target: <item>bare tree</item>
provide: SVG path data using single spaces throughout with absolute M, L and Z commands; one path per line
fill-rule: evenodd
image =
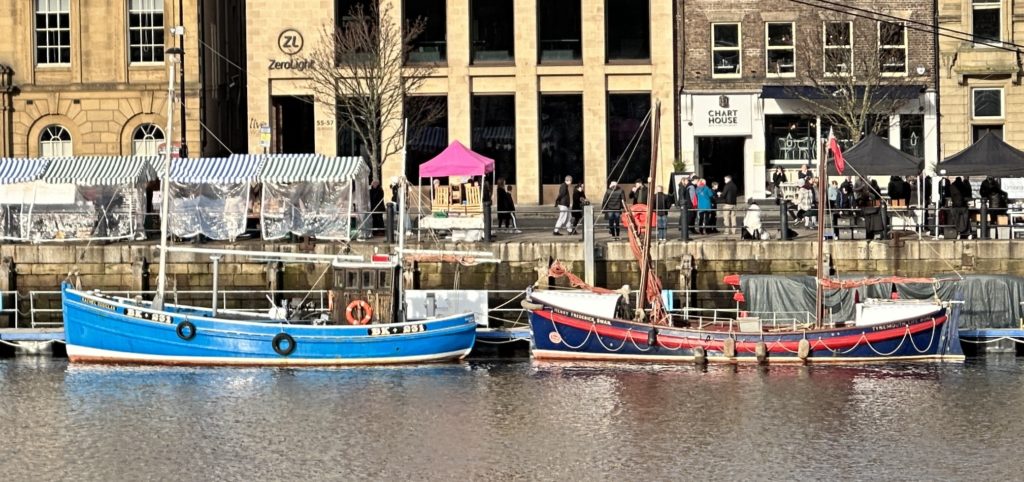
M 854 46 L 854 23 L 841 20 L 828 20 L 821 24 L 811 23 L 803 33 L 804 38 L 820 38 L 824 33 L 824 44 L 821 49 L 823 55 L 808 63 L 810 67 L 800 75 L 807 88 L 789 88 L 793 96 L 803 101 L 807 108 L 807 114 L 820 116 L 837 130 L 836 136 L 857 142 L 865 135 L 889 129 L 890 123 L 886 120 L 909 102 L 905 94 L 908 87 L 920 87 L 921 81 L 908 72 L 909 48 L 894 47 L 907 43 L 907 29 L 901 25 L 882 23 L 879 29 L 878 47 L 858 48 Z
M 439 103 L 424 102 L 406 103 L 407 97 L 417 92 L 429 76 L 434 73 L 434 66 L 429 64 L 407 64 L 406 60 L 416 38 L 424 31 L 426 20 L 419 18 L 402 26 L 389 2 L 370 1 L 367 8 L 358 2 L 337 27 L 326 26 L 321 30 L 320 41 L 310 54 L 310 86 L 322 108 L 337 121 L 337 130 L 348 130 L 363 146 L 374 180 L 380 180 L 382 163 L 401 152 L 406 141 L 402 119 L 408 119 L 410 126 L 423 125 L 432 122 L 442 115 Z

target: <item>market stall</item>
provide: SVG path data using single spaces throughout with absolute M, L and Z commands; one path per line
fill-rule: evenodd
M 362 221 L 358 214 L 368 212 L 368 186 L 369 168 L 361 157 L 326 157 L 315 154 L 276 154 L 263 156 L 265 162 L 257 179 L 262 183 L 261 212 L 261 229 L 263 238 L 268 240 L 279 239 L 289 234 L 327 239 L 350 240 Z M 239 156 L 231 157 L 240 160 L 254 156 Z
M 431 214 L 420 219 L 420 228 L 451 231 L 454 238 L 475 241 L 483 239 L 483 200 L 489 197 L 483 191 L 485 184 L 482 179 L 488 174 L 492 174 L 491 185 L 493 185 L 494 160 L 472 151 L 458 141 L 454 141 L 436 157 L 420 165 L 419 170 L 420 183 L 426 178 L 431 185 Z M 448 186 L 434 186 L 433 178 L 454 176 L 467 178 L 479 177 L 480 181 Z
M 91 157 L 61 158 L 52 160 L 41 179 L 49 193 L 62 193 L 57 200 L 50 196 L 36 196 L 36 202 L 32 212 L 32 224 L 30 236 L 35 242 L 83 240 L 114 240 L 144 238 L 145 185 L 157 178 L 153 165 L 158 158 L 140 157 L 95 156 Z
M 171 164 L 170 179 L 170 230 L 175 237 L 187 238 L 202 235 L 214 240 L 233 240 L 245 232 L 247 216 L 252 189 L 264 162 L 263 156 L 239 156 L 230 158 L 196 158 L 174 159 Z M 154 198 L 154 205 L 159 203 Z
M 37 194 L 41 194 L 44 200 L 50 197 L 46 191 L 39 193 L 39 188 L 46 185 L 38 181 L 45 171 L 49 163 L 49 159 L 0 158 L 0 239 L 11 241 L 29 241 L 29 228 L 31 224 L 31 210 Z

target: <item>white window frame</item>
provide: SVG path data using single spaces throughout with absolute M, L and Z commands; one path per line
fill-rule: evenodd
M 895 77 L 906 76 L 909 62 L 908 53 L 908 31 L 905 22 L 891 22 L 879 21 L 877 25 L 878 43 L 877 51 L 878 70 L 881 76 L 888 77 Z M 901 72 L 891 72 L 883 71 L 884 67 L 882 63 L 882 53 L 883 49 L 889 50 L 894 49 L 902 49 L 903 53 L 903 68 Z M 882 35 L 881 28 L 886 24 L 898 25 L 903 29 L 902 44 L 882 44 Z
M 33 55 L 35 66 L 68 66 L 71 62 L 71 31 L 70 0 L 34 0 L 34 17 L 33 42 L 34 46 Z M 59 37 L 61 33 L 66 33 L 68 38 L 67 46 L 60 43 L 52 44 L 48 42 L 44 45 L 39 45 L 38 38 L 41 32 L 47 39 L 52 35 Z M 59 18 L 63 15 L 67 17 L 67 27 L 59 27 Z M 39 58 L 39 48 L 45 49 L 47 53 L 44 60 Z M 37 20 L 41 14 L 46 20 L 46 25 L 38 25 Z M 60 60 L 62 50 L 67 50 L 67 62 Z M 55 54 L 58 61 L 49 61 L 51 54 Z M 51 20 L 58 23 L 51 26 Z
M 64 126 L 57 124 L 52 124 L 44 128 L 39 135 L 39 157 L 55 158 L 62 157 L 69 157 L 73 156 L 73 139 L 70 133 Z
M 822 42 L 823 49 L 822 64 L 824 75 L 827 76 L 844 77 L 852 74 L 854 53 L 853 44 L 853 25 L 852 21 L 826 21 L 823 23 L 822 36 Z M 849 64 L 845 72 L 830 71 L 828 67 L 828 50 L 846 50 L 848 53 L 848 60 Z M 830 24 L 845 24 L 847 28 L 847 33 L 848 43 L 845 45 L 828 45 L 828 29 Z
M 1003 0 L 970 0 L 971 6 L 970 10 L 971 14 L 970 25 L 971 30 L 970 34 L 974 44 L 979 45 L 984 45 L 1001 46 L 1003 43 Z M 976 39 L 974 32 L 974 13 L 978 10 L 998 10 L 999 13 L 998 38 L 988 41 Z
M 164 144 L 166 137 L 162 128 L 155 124 L 148 123 L 141 124 L 134 129 L 132 133 L 132 156 L 155 156 L 159 155 L 159 148 L 161 144 Z M 141 138 L 137 138 L 141 134 Z
M 1005 119 L 1006 115 L 1005 102 L 1005 90 L 1001 87 L 980 87 L 971 89 L 970 95 L 971 95 L 970 103 L 971 107 L 971 118 L 977 120 L 984 120 L 988 121 Z M 976 115 L 976 93 L 981 91 L 998 91 L 1000 96 L 1000 115 L 996 116 L 980 116 Z
M 782 78 L 789 77 L 796 77 L 796 66 L 797 62 L 796 49 L 796 31 L 794 22 L 766 22 L 764 30 L 765 32 L 765 38 L 764 42 L 765 48 L 765 67 L 766 77 Z M 775 72 L 770 70 L 770 65 L 769 52 L 774 51 L 788 51 L 792 53 L 792 72 Z M 791 45 L 787 46 L 771 46 L 769 43 L 769 30 L 772 25 L 776 26 L 781 25 L 788 25 L 790 30 Z
M 739 78 L 742 76 L 742 25 L 738 22 L 717 22 L 711 24 L 710 38 L 711 44 L 711 68 L 712 78 L 718 79 Z M 737 47 L 715 47 L 715 27 L 724 25 L 735 26 L 737 33 Z M 737 55 L 737 63 L 735 67 L 735 73 L 717 73 L 714 58 L 716 52 L 721 52 L 723 51 L 735 51 Z
M 164 48 L 166 40 L 165 25 L 167 18 L 165 10 L 164 0 L 127 0 L 127 14 L 125 18 L 127 53 L 129 63 L 133 65 L 162 65 L 164 61 Z M 132 55 L 133 48 L 148 48 L 152 49 L 152 59 L 133 60 Z M 131 26 L 131 19 L 134 14 L 139 14 L 149 18 L 150 26 Z M 152 42 L 132 43 L 131 38 L 133 32 L 139 32 L 140 38 L 149 33 L 152 37 Z M 164 42 L 157 43 L 156 38 L 157 31 L 164 35 Z M 153 17 L 156 13 L 161 15 L 161 23 L 156 26 Z M 140 4 L 140 8 L 136 8 L 136 4 Z

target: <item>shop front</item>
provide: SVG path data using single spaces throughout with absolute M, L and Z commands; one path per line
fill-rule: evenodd
M 684 93 L 682 97 L 682 118 L 680 131 L 681 145 L 681 159 L 685 164 L 685 170 L 694 172 L 712 182 L 722 182 L 725 176 L 731 176 L 746 198 L 763 197 L 764 174 L 763 125 L 758 94 L 751 92 L 717 92 L 713 93 Z

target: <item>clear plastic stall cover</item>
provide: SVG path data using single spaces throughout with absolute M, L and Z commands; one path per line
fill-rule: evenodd
M 171 201 L 169 217 L 170 232 L 176 237 L 189 238 L 201 234 L 213 240 L 233 240 L 245 232 L 250 192 L 250 182 L 214 184 L 201 183 L 189 184 L 171 182 Z
M 144 232 L 144 192 L 140 187 L 131 185 L 116 186 L 67 186 L 73 193 L 73 199 L 52 202 L 52 198 L 44 197 L 16 204 L 0 204 L 0 239 L 37 242 L 54 242 L 88 240 L 118 240 L 141 238 Z
M 267 182 L 263 183 L 262 196 L 261 224 L 263 238 L 269 240 L 282 238 L 290 233 L 301 236 L 311 236 L 321 239 L 350 240 L 354 228 L 361 220 L 353 219 L 353 213 L 367 212 L 368 196 L 363 189 L 354 189 L 353 181 L 331 182 L 314 182 L 285 183 Z

